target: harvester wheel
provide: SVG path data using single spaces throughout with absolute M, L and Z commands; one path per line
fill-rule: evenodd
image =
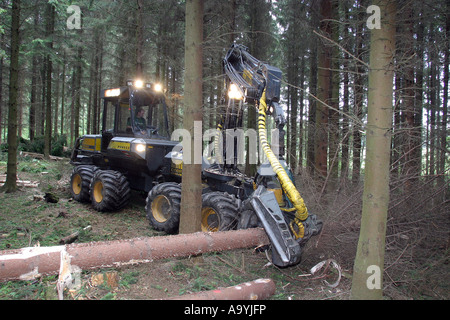
M 181 195 L 181 185 L 174 182 L 165 182 L 157 185 L 151 189 L 146 200 L 146 204 L 145 208 L 150 225 L 157 231 L 163 231 L 168 234 L 174 234 L 178 232 L 179 228 Z
M 238 221 L 238 201 L 236 197 L 227 193 L 217 192 L 211 192 L 202 195 L 201 227 L 203 232 L 210 232 L 223 231 L 235 229 Z
M 75 166 L 72 172 L 70 180 L 70 191 L 73 199 L 80 202 L 89 202 L 90 198 L 90 184 L 95 172 L 99 169 L 92 165 L 78 165 L 80 166 Z
M 126 206 L 130 199 L 130 195 L 131 191 L 126 177 L 120 172 L 112 170 L 97 170 L 92 179 L 90 187 L 91 202 L 95 210 L 105 212 L 119 210 Z

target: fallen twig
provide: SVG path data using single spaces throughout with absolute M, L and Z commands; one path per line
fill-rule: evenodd
M 60 238 L 59 244 L 68 244 L 72 243 L 76 240 L 77 240 L 80 233 L 80 231 L 77 231 L 65 237 L 61 239 Z M 82 229 L 82 231 L 87 231 L 91 230 L 91 226 L 90 225 Z

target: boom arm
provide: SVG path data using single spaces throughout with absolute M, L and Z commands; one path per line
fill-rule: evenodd
M 284 157 L 284 126 L 286 122 L 283 109 L 278 103 L 280 99 L 281 70 L 260 61 L 247 52 L 247 48 L 241 45 L 234 44 L 230 49 L 225 57 L 223 62 L 224 70 L 230 81 L 236 85 L 246 100 L 255 101 L 258 106 L 259 115 L 258 122 L 258 131 L 261 144 L 264 151 L 285 192 L 297 211 L 296 218 L 300 220 L 304 220 L 308 217 L 307 209 L 302 198 L 284 169 L 270 148 L 266 134 L 266 115 L 271 114 L 274 116 L 276 125 L 280 132 L 280 157 Z
M 299 244 L 307 241 L 311 235 L 317 234 L 320 230 L 321 223 L 316 223 L 316 216 L 309 218 L 308 211 L 300 194 L 279 159 L 283 159 L 285 151 L 284 142 L 284 128 L 286 121 L 282 107 L 279 105 L 281 81 L 282 74 L 281 70 L 260 61 L 247 52 L 247 48 L 241 45 L 234 44 L 227 53 L 223 61 L 224 70 L 228 78 L 230 87 L 234 84 L 239 93 L 231 98 L 239 97 L 246 102 L 254 102 L 258 110 L 258 130 L 259 140 L 267 158 L 281 185 L 282 189 L 292 205 L 288 208 L 278 208 L 274 203 L 275 196 L 269 191 L 264 191 L 261 186 L 254 194 L 251 202 L 255 211 L 265 228 L 277 253 L 274 259 L 278 260 L 278 265 L 288 265 L 298 262 L 301 251 Z M 267 115 L 273 115 L 279 134 L 279 153 L 278 157 L 272 152 L 267 139 L 266 119 Z M 286 217 L 292 234 L 296 241 L 289 234 L 286 225 L 281 222 L 282 211 L 294 214 L 292 220 Z
M 257 59 L 250 54 L 245 46 L 233 44 L 227 53 L 223 61 L 224 70 L 231 83 L 235 85 L 241 96 L 249 103 L 254 103 L 258 104 L 264 95 L 267 106 L 266 114 L 272 114 L 275 120 L 276 126 L 279 131 L 279 157 L 283 159 L 285 151 L 284 138 L 285 133 L 284 128 L 286 121 L 283 108 L 279 105 L 282 71 L 278 68 L 262 62 Z

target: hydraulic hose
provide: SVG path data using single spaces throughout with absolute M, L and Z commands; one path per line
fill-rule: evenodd
M 296 211 L 294 220 L 291 221 L 290 227 L 297 239 L 304 237 L 304 227 L 301 221 L 305 221 L 308 217 L 308 212 L 303 199 L 283 167 L 278 160 L 277 156 L 274 154 L 269 145 L 267 137 L 266 122 L 266 112 L 267 108 L 265 91 L 264 91 L 259 104 L 258 131 L 261 146 L 280 182 L 282 187 L 288 198 L 292 203 Z M 294 223 L 298 226 L 298 231 L 294 231 Z M 290 211 L 289 209 L 284 211 Z

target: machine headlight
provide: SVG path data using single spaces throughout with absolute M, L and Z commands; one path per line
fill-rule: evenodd
M 135 87 L 139 88 L 143 88 L 144 84 L 145 83 L 141 80 L 136 80 L 134 84 Z
M 144 159 L 146 158 L 146 145 L 144 140 L 142 139 L 136 139 L 132 144 L 132 146 L 131 151 L 135 153 L 139 156 Z
M 136 152 L 140 153 L 145 151 L 145 147 L 147 147 L 143 144 L 137 144 L 136 147 Z
M 158 92 L 162 92 L 162 85 L 158 83 L 157 83 L 155 84 L 154 85 L 154 90 Z
M 239 100 L 243 99 L 243 97 L 242 93 L 236 84 L 232 83 L 230 86 L 228 93 L 229 98 L 232 99 Z
M 113 89 L 109 89 L 105 91 L 105 97 L 116 97 L 120 95 L 121 91 L 121 89 L 119 88 L 115 88 Z

